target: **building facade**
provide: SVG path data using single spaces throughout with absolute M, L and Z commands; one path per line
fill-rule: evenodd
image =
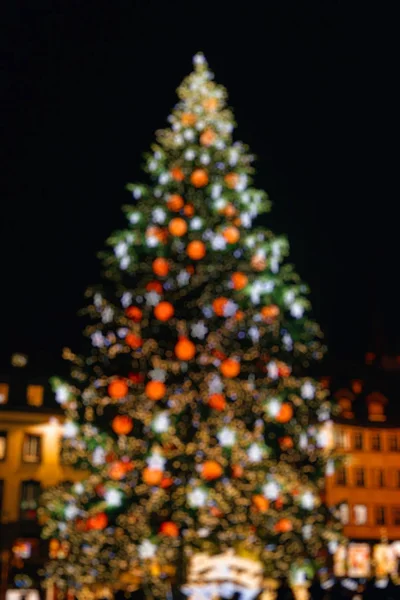
M 39 499 L 43 488 L 67 481 L 75 482 L 84 475 L 63 464 L 61 458 L 61 442 L 63 414 L 56 403 L 47 382 L 26 377 L 21 369 L 17 375 L 0 376 L 0 514 L 1 588 L 3 599 L 7 588 L 26 587 L 39 587 L 37 574 L 40 567 L 48 555 L 47 544 L 41 540 L 38 519 Z
M 336 397 L 339 411 L 334 425 L 336 450 L 341 459 L 334 472 L 326 477 L 326 497 L 328 505 L 337 507 L 344 527 L 344 533 L 349 542 L 346 547 L 339 550 L 335 559 L 337 574 L 358 577 L 366 577 L 387 569 L 398 573 L 400 554 L 400 408 L 395 401 L 400 389 L 400 358 L 377 357 L 374 353 L 367 353 L 364 365 L 344 366 L 344 376 L 340 378 L 340 369 L 336 369 L 336 377 L 327 382 Z M 349 372 L 357 378 L 348 379 Z
M 333 506 L 340 505 L 340 513 L 346 537 L 353 540 L 400 540 L 400 428 L 394 428 L 370 426 L 359 426 L 343 423 L 336 423 L 336 442 L 338 451 L 343 455 L 343 463 L 332 476 L 327 477 L 326 487 L 328 503 Z

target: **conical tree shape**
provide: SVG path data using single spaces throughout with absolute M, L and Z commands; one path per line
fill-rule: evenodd
M 321 500 L 329 451 L 330 404 L 325 390 L 305 375 L 310 360 L 319 359 L 323 354 L 318 327 L 310 320 L 307 290 L 290 264 L 284 262 L 288 252 L 287 240 L 253 224 L 257 216 L 270 208 L 266 193 L 251 187 L 252 157 L 242 143 L 232 141 L 234 122 L 223 88 L 215 83 L 202 54 L 194 58 L 195 71 L 178 88 L 179 101 L 169 118 L 169 128 L 157 132 L 157 141 L 146 161 L 151 185 L 129 185 L 134 204 L 124 207 L 128 223 L 126 230 L 115 232 L 109 241 L 113 251 L 104 254 L 105 282 L 102 288 L 89 290 L 91 323 L 86 332 L 92 343 L 86 356 L 73 358 L 72 383 L 56 382 L 57 394 L 68 416 L 64 446 L 64 460 L 88 472 L 83 482 L 66 490 L 50 490 L 45 496 L 46 536 L 68 542 L 68 556 L 49 563 L 47 576 L 59 579 L 59 584 L 74 588 L 103 581 L 117 582 L 139 568 L 154 597 L 166 598 L 166 576 L 175 568 L 179 575 L 191 554 L 198 551 L 218 553 L 230 548 L 262 561 L 267 576 L 285 575 L 296 559 L 316 559 L 338 535 L 336 522 Z

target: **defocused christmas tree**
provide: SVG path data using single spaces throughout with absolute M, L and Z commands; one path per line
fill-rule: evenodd
M 253 221 L 270 207 L 265 193 L 251 187 L 252 157 L 242 143 L 232 141 L 234 122 L 223 87 L 215 84 L 202 53 L 194 57 L 195 70 L 178 89 L 179 101 L 169 118 L 170 127 L 159 132 L 146 164 L 152 185 L 128 185 L 134 204 L 125 207 L 128 229 L 114 233 L 108 242 L 113 249 L 103 255 L 105 285 L 88 290 L 89 348 L 86 356 L 72 356 L 71 382 L 55 381 L 56 395 L 67 414 L 63 452 L 65 461 L 87 472 L 87 477 L 72 487 L 49 490 L 43 499 L 44 536 L 63 542 L 64 554 L 48 563 L 47 576 L 61 587 L 76 589 L 103 581 L 117 583 L 138 572 L 153 597 L 165 600 L 171 574 L 182 576 L 191 556 L 201 553 L 212 555 L 234 550 L 235 555 L 261 561 L 266 578 L 287 575 L 294 565 L 307 569 L 340 536 L 337 522 L 323 502 L 324 475 L 330 460 L 331 405 L 325 390 L 305 374 L 311 361 L 320 359 L 324 351 L 318 326 L 311 319 L 306 287 L 287 261 L 288 241 L 256 225 Z

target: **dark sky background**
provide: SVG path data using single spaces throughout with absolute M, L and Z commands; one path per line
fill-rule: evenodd
M 399 269 L 397 224 L 398 182 L 397 72 L 395 18 L 376 6 L 369 14 L 365 3 L 333 2 L 244 2 L 235 9 L 232 2 L 97 2 L 33 0 L 12 5 L 3 21 L 2 120 L 5 125 L 0 159 L 5 182 L 1 195 L 0 250 L 1 271 L 0 356 L 3 365 L 14 351 L 29 353 L 32 362 L 47 371 L 58 368 L 63 345 L 79 350 L 82 324 L 76 314 L 83 302 L 84 287 L 99 279 L 99 267 L 96 256 L 110 232 L 124 224 L 120 206 L 129 199 L 124 183 L 141 179 L 141 154 L 149 148 L 155 130 L 163 125 L 175 101 L 175 89 L 191 69 L 192 55 L 203 50 L 218 81 L 225 85 L 239 125 L 237 134 L 258 157 L 256 184 L 269 192 L 274 206 L 267 225 L 289 235 L 291 256 L 303 278 L 311 285 L 314 311 L 324 330 L 332 357 L 361 359 L 379 331 L 387 351 L 400 351 L 397 282 Z

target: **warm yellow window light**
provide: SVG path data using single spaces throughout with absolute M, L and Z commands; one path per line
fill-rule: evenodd
M 8 396 L 9 388 L 8 384 L 4 383 L 0 383 L 0 404 L 6 404 L 8 401 Z
M 28 405 L 32 406 L 39 407 L 43 405 L 43 397 L 44 391 L 43 386 L 37 385 L 29 385 L 27 388 L 27 401 Z

